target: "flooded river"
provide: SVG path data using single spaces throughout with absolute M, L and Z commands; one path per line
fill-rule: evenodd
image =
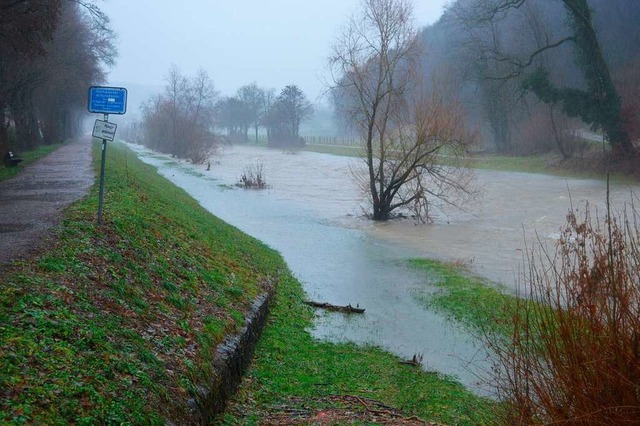
M 259 239 L 280 252 L 303 285 L 309 299 L 341 305 L 349 304 L 367 309 L 365 315 L 348 317 L 341 314 L 319 314 L 313 332 L 316 337 L 336 341 L 350 341 L 378 345 L 405 358 L 423 353 L 425 368 L 451 375 L 480 394 L 489 390 L 478 383 L 477 375 L 489 367 L 485 354 L 473 337 L 417 303 L 416 294 L 432 291 L 421 276 L 405 266 L 406 259 L 418 257 L 463 261 L 480 274 L 513 289 L 522 258 L 525 238 L 531 241 L 538 236 L 544 243 L 553 244 L 564 221 L 571 197 L 574 205 L 581 206 L 587 198 L 594 205 L 603 205 L 607 185 L 603 181 L 566 179 L 541 175 L 485 171 L 477 171 L 477 183 L 481 195 L 478 201 L 464 207 L 467 213 L 455 212 L 437 218 L 433 226 L 416 225 L 411 219 L 375 224 L 362 216 L 367 201 L 354 184 L 350 170 L 362 160 L 306 152 L 292 153 L 251 147 L 226 148 L 211 161 L 211 170 L 147 152 L 139 147 L 134 147 L 143 161 L 157 166 L 160 173 L 184 189 L 215 215 Z M 265 178 L 270 188 L 262 191 L 242 190 L 233 187 L 245 168 L 262 164 Z M 612 193 L 615 201 L 629 199 L 628 187 L 614 187 Z

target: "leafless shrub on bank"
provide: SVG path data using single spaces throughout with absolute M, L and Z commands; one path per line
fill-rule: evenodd
M 264 167 L 264 163 L 257 163 L 257 164 L 250 166 L 245 167 L 239 181 L 236 186 L 246 189 L 267 189 L 268 186 L 264 177 L 264 173 L 263 171 Z
M 489 345 L 497 355 L 496 377 L 501 395 L 508 403 L 504 419 L 505 424 L 618 424 L 640 424 L 640 216 L 635 207 L 615 215 L 609 210 L 604 218 L 592 215 L 588 205 L 581 216 L 572 208 L 567 215 L 567 222 L 553 254 L 542 247 L 528 254 L 527 283 L 530 297 L 509 308 L 513 331 L 507 338 L 493 336 L 488 338 Z

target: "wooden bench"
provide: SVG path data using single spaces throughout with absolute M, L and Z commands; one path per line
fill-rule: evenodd
M 15 156 L 12 151 L 10 151 L 5 155 L 4 159 L 4 163 L 6 167 L 14 167 L 18 165 L 19 163 L 23 161 L 23 159 Z

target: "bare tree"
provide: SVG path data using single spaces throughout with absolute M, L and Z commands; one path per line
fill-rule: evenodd
M 42 143 L 52 143 L 75 135 L 80 126 L 80 111 L 84 109 L 87 87 L 104 80 L 103 66 L 112 64 L 116 53 L 113 43 L 114 36 L 108 25 L 108 19 L 92 1 L 66 0 L 37 1 L 13 0 L 0 3 L 0 157 L 12 146 L 19 149 L 30 149 Z
M 265 89 L 260 88 L 255 82 L 244 86 L 243 86 L 238 89 L 236 96 L 239 100 L 243 102 L 246 107 L 247 115 L 250 119 L 250 121 L 255 133 L 255 141 L 258 142 L 258 134 L 265 111 Z
M 5 1 L 0 4 L 0 40 L 0 50 L 5 54 L 9 52 L 29 55 L 45 53 L 45 43 L 50 41 L 58 24 L 63 0 L 15 0 L 13 1 Z
M 301 145 L 305 142 L 300 138 L 299 133 L 300 124 L 313 113 L 314 109 L 313 105 L 308 101 L 304 93 L 295 85 L 288 85 L 283 89 L 270 107 L 265 117 L 265 122 L 268 128 L 268 143 L 272 146 L 281 146 Z
M 214 88 L 213 83 L 206 71 L 200 69 L 190 83 L 189 88 L 186 107 L 187 113 L 186 118 L 185 141 L 187 146 L 185 155 L 195 163 L 202 163 L 208 156 L 215 143 L 215 137 L 213 132 L 214 124 L 214 105 L 219 93 Z
M 261 125 L 265 127 L 267 132 L 267 140 L 271 140 L 272 136 L 272 129 L 269 124 L 270 118 L 270 113 L 276 101 L 276 88 L 269 88 L 264 90 L 264 110 L 261 119 Z
M 205 160 L 216 143 L 216 139 L 213 131 L 214 123 L 213 119 L 215 101 L 218 95 L 214 88 L 211 80 L 205 71 L 200 70 L 194 78 L 190 79 L 182 75 L 176 66 L 172 66 L 169 71 L 165 93 L 149 100 L 143 107 L 143 124 L 145 131 L 145 144 L 150 147 L 159 151 L 167 153 L 179 158 L 187 158 L 196 163 L 200 163 Z
M 362 0 L 360 13 L 352 18 L 334 45 L 330 64 L 334 78 L 333 90 L 339 92 L 341 98 L 345 98 L 350 121 L 360 133 L 365 147 L 365 169 L 363 174 L 356 173 L 356 177 L 371 197 L 373 220 L 388 220 L 394 210 L 401 208 L 410 209 L 420 220 L 429 220 L 429 196 L 457 205 L 453 195 L 467 193 L 467 181 L 455 168 L 439 166 L 436 160 L 438 153 L 457 157 L 472 139 L 466 131 L 461 111 L 444 98 L 436 83 L 430 92 L 423 88 L 415 71 L 420 52 L 412 19 L 412 6 L 408 0 Z
M 287 85 L 281 92 L 277 100 L 281 107 L 287 125 L 286 127 L 291 138 L 295 139 L 299 138 L 299 130 L 301 122 L 306 118 L 308 118 L 314 111 L 314 107 L 308 100 L 303 92 L 295 85 Z
M 233 97 L 226 97 L 217 102 L 215 109 L 216 119 L 216 124 L 221 128 L 225 130 L 227 136 L 231 142 L 246 142 L 248 139 L 247 133 L 251 123 L 250 111 L 246 103 L 235 96 Z

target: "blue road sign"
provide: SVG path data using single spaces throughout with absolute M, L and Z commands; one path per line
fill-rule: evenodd
M 90 113 L 117 114 L 126 114 L 127 94 L 127 89 L 123 88 L 113 87 L 91 86 L 89 90 L 88 105 L 88 109 Z

